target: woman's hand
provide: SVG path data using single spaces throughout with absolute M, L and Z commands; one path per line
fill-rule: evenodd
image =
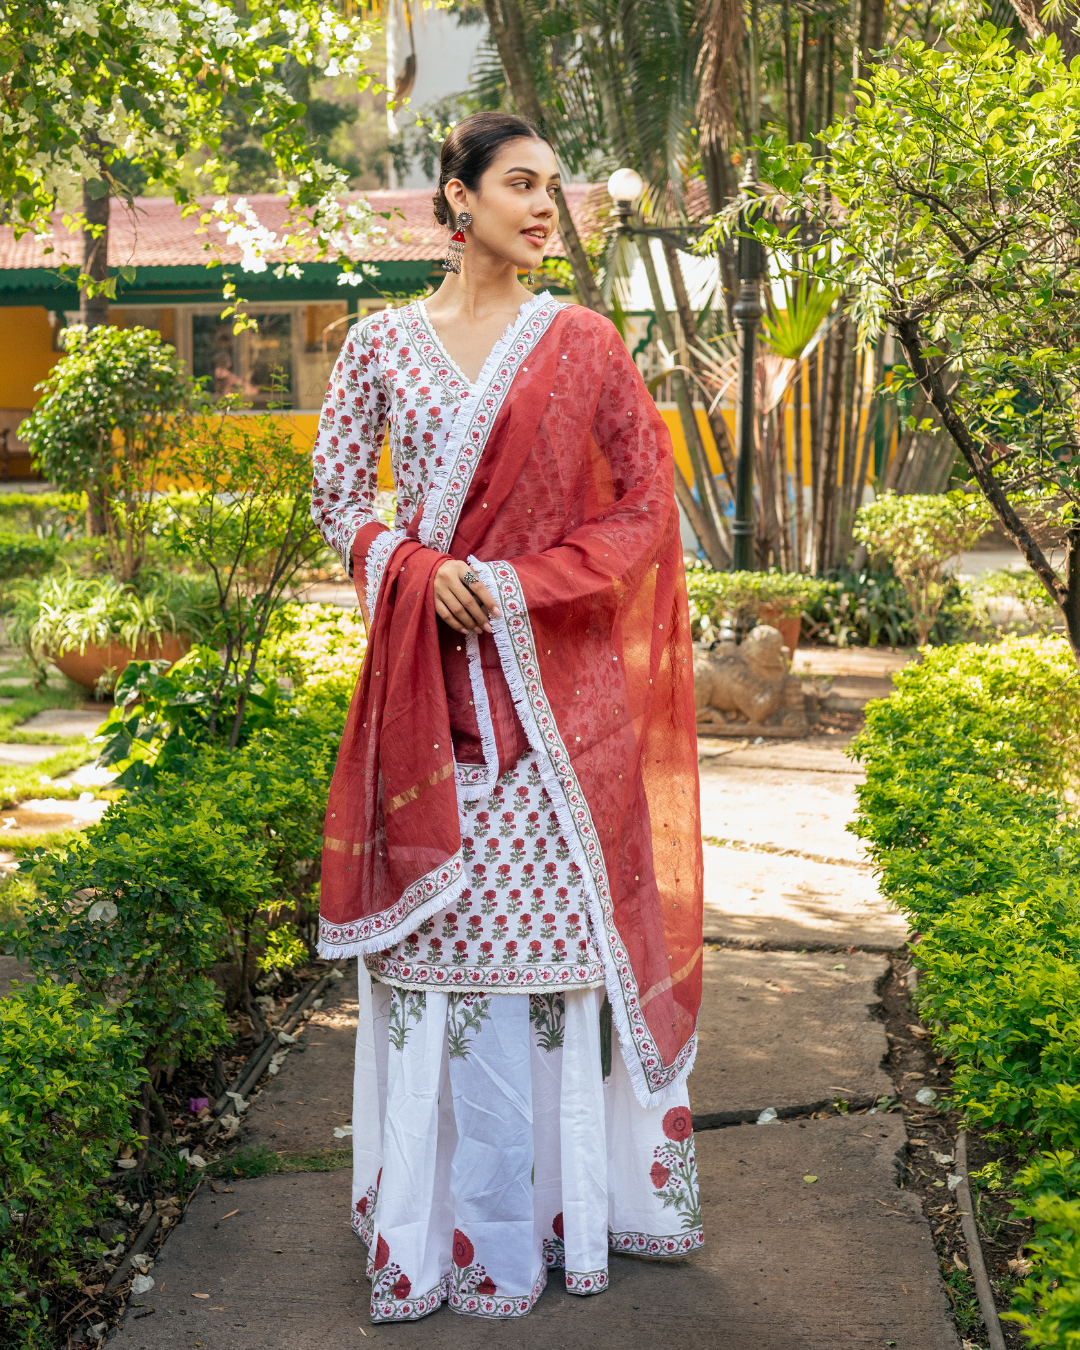
M 499 618 L 500 614 L 493 597 L 479 581 L 471 580 L 467 586 L 462 578 L 475 576 L 466 562 L 452 560 L 443 564 L 434 575 L 434 591 L 437 616 L 455 631 L 464 634 L 483 631 L 491 633 L 489 618 Z

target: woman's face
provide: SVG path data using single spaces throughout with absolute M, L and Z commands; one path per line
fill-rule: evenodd
M 533 138 L 521 138 L 505 142 L 480 180 L 477 192 L 470 191 L 458 180 L 450 180 L 445 189 L 447 200 L 455 214 L 468 209 L 474 221 L 466 230 L 466 250 L 472 244 L 522 269 L 534 268 L 541 262 L 546 245 L 557 224 L 558 216 L 555 195 L 559 188 L 559 175 L 554 154 L 546 142 Z

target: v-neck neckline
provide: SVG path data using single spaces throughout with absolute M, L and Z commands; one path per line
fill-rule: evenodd
M 520 324 L 527 310 L 531 310 L 541 299 L 551 299 L 547 291 L 534 295 L 528 300 L 523 302 L 517 314 L 508 324 L 505 330 L 492 346 L 483 363 L 475 380 L 470 380 L 447 350 L 430 317 L 424 299 L 418 298 L 416 303 L 429 337 L 435 344 L 446 363 L 465 384 L 470 391 L 474 391 L 482 381 L 493 354 L 510 339 Z

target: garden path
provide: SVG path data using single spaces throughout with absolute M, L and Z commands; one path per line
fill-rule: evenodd
M 917 1198 L 898 1187 L 908 1144 L 903 1118 L 866 1109 L 893 1090 L 883 1065 L 888 1043 L 876 1011 L 889 957 L 906 940 L 904 925 L 881 901 L 856 840 L 842 829 L 852 812 L 857 775 L 833 740 L 777 745 L 716 753 L 702 744 L 703 827 L 707 843 L 705 980 L 699 1056 L 690 1082 L 706 1230 L 704 1250 L 667 1264 L 613 1255 L 609 1293 L 589 1300 L 568 1296 L 554 1277 L 532 1314 L 510 1327 L 441 1310 L 419 1324 L 372 1325 L 361 1251 L 347 1226 L 350 1177 L 335 1132 L 349 1110 L 354 968 L 305 1028 L 302 1054 L 290 1053 L 280 1073 L 251 1105 L 238 1143 L 260 1143 L 281 1155 L 281 1167 L 326 1167 L 201 1186 L 153 1267 L 154 1289 L 136 1298 L 116 1336 L 124 1350 L 332 1350 L 379 1339 L 383 1345 L 451 1350 L 506 1346 L 652 1350 L 684 1343 L 735 1350 L 879 1350 L 958 1350 L 928 1226 Z M 770 1108 L 779 1117 L 764 1129 L 754 1122 Z M 850 1114 L 834 1112 L 837 1099 L 847 1102 Z

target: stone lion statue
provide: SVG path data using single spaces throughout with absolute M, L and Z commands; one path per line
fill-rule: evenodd
M 808 728 L 801 682 L 788 672 L 790 654 L 778 630 L 768 625 L 757 625 L 738 647 L 727 645 L 715 650 L 696 649 L 694 659 L 696 719 L 698 731 L 707 734 L 738 734 L 753 731 L 757 734 L 799 736 L 807 734 Z

